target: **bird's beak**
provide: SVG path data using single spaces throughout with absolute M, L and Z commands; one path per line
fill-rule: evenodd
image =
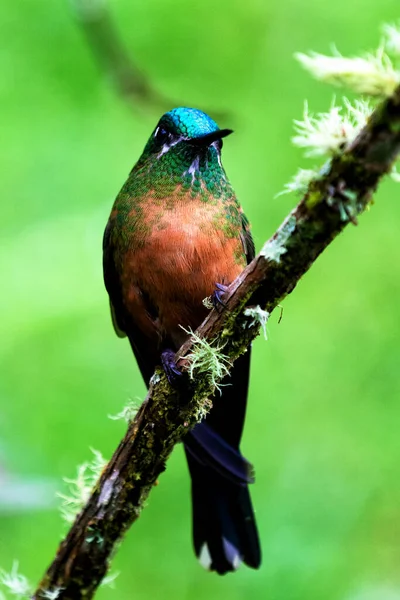
M 227 129 L 222 129 L 205 135 L 200 137 L 190 139 L 190 143 L 197 146 L 204 147 L 209 147 L 212 143 L 225 137 L 233 133 L 233 130 Z

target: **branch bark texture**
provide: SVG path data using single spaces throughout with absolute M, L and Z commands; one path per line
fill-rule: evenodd
M 358 215 L 367 207 L 381 177 L 389 171 L 400 149 L 400 86 L 392 96 L 380 104 L 354 142 L 331 160 L 319 178 L 311 183 L 305 196 L 255 258 L 229 288 L 223 310 L 213 310 L 195 333 L 216 345 L 223 346 L 223 352 L 232 363 L 244 351 L 259 332 L 259 326 L 244 315 L 245 307 L 259 305 L 270 313 L 294 287 L 318 256 L 349 223 L 356 224 Z M 173 448 L 208 410 L 215 388 L 207 373 L 198 373 L 192 382 L 187 376 L 186 383 L 178 390 L 172 389 L 160 369 L 154 376 L 145 400 L 94 489 L 91 497 L 62 542 L 55 558 L 33 596 L 35 600 L 46 597 L 45 593 L 60 588 L 59 599 L 91 599 L 108 568 L 110 557 L 126 531 L 139 515 L 152 487 L 161 473 Z M 191 337 L 178 352 L 180 366 L 184 371 L 188 369 L 195 343 Z

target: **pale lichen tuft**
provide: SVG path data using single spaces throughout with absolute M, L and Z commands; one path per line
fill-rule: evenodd
M 383 44 L 373 53 L 369 53 L 356 57 L 344 57 L 337 50 L 333 56 L 329 56 L 313 52 L 309 54 L 297 53 L 295 56 L 306 70 L 315 78 L 338 87 L 345 87 L 357 93 L 380 97 L 390 96 L 400 82 L 400 73 L 395 67 L 390 57 L 385 51 L 384 45 Z
M 159 373 L 156 371 L 152 376 L 150 379 L 149 383 L 152 385 L 156 385 L 161 379 L 160 373 Z
M 108 415 L 108 418 L 112 420 L 123 420 L 129 423 L 135 418 L 140 406 L 141 405 L 131 399 L 126 405 L 120 412 L 115 415 Z
M 296 227 L 296 219 L 294 215 L 290 214 L 272 239 L 268 240 L 261 250 L 260 254 L 270 261 L 279 264 L 281 260 L 281 256 L 287 252 L 286 243 Z
M 54 588 L 49 590 L 45 590 L 40 592 L 41 596 L 44 600 L 57 600 L 60 596 L 61 592 L 65 589 L 61 587 L 56 587 Z
M 18 561 L 14 561 L 10 573 L 0 568 L 0 584 L 5 590 L 5 591 L 19 599 L 29 599 L 32 593 L 32 587 L 28 580 L 25 576 L 18 572 L 18 568 L 19 566 Z
M 393 24 L 385 24 L 382 29 L 383 33 L 383 41 L 386 50 L 388 54 L 394 57 L 400 57 L 400 24 L 395 25 Z
M 214 308 L 214 306 L 212 302 L 212 297 L 210 296 L 208 297 L 207 297 L 202 300 L 202 304 L 208 309 L 210 310 Z
M 112 589 L 116 588 L 115 587 L 115 582 L 119 575 L 120 575 L 120 571 L 116 571 L 110 573 L 105 576 L 101 582 L 100 586 L 103 587 L 108 587 Z
M 188 372 L 190 379 L 194 380 L 199 374 L 203 374 L 211 386 L 214 387 L 221 393 L 221 385 L 220 381 L 228 374 L 232 364 L 223 353 L 223 345 L 216 345 L 200 337 L 190 329 L 187 330 L 182 327 L 187 334 L 191 336 L 193 344 L 193 348 L 191 353 L 185 357 L 189 363 Z
M 243 314 L 252 319 L 246 324 L 249 328 L 255 325 L 260 325 L 263 332 L 264 338 L 266 340 L 268 339 L 266 327 L 270 314 L 268 311 L 264 310 L 258 305 L 254 307 L 249 307 L 245 309 Z
M 397 170 L 396 166 L 393 166 L 390 172 L 390 175 L 391 179 L 397 183 L 400 183 L 400 174 Z
M 63 481 L 69 485 L 69 494 L 57 493 L 57 496 L 63 500 L 60 508 L 63 519 L 68 523 L 72 523 L 90 498 L 93 488 L 100 476 L 107 462 L 99 451 L 91 449 L 94 455 L 93 460 L 78 466 L 76 479 L 63 478 Z
M 294 192 L 298 194 L 303 195 L 307 191 L 309 184 L 312 180 L 318 176 L 318 171 L 313 169 L 302 169 L 300 168 L 296 174 L 292 178 L 288 183 L 284 184 L 284 189 L 275 196 L 277 197 L 286 194 Z
M 293 144 L 307 150 L 305 155 L 309 157 L 325 155 L 331 156 L 341 151 L 352 142 L 365 125 L 368 117 L 372 113 L 372 108 L 368 102 L 363 100 L 356 100 L 353 105 L 347 98 L 344 98 L 344 107 L 332 105 L 329 111 L 324 113 L 319 113 L 315 116 L 309 114 L 307 102 L 304 109 L 303 120 L 294 120 L 296 134 L 292 139 Z

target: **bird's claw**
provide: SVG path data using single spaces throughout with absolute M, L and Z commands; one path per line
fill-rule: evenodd
M 166 375 L 169 382 L 172 386 L 176 385 L 181 377 L 182 377 L 182 373 L 177 366 L 175 358 L 175 353 L 172 349 L 167 349 L 162 352 L 161 357 L 161 362 Z
M 228 290 L 228 286 L 226 286 L 220 283 L 215 283 L 215 289 L 211 297 L 211 302 L 214 308 L 218 310 L 222 307 L 223 308 L 225 307 L 225 303 L 223 300 L 223 296 Z

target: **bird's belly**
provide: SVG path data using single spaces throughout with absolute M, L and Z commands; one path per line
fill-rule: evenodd
M 124 278 L 130 282 L 130 302 L 147 304 L 147 313 L 151 315 L 153 324 L 159 339 L 169 338 L 177 349 L 187 336 L 181 327 L 195 329 L 205 317 L 207 313 L 202 301 L 213 293 L 216 283 L 230 284 L 246 266 L 239 231 L 237 237 L 230 237 L 209 218 L 205 220 L 202 214 L 196 216 L 192 214 L 189 220 L 182 215 L 174 215 L 174 220 L 168 219 L 165 215 L 160 218 L 158 225 L 154 226 L 141 247 L 128 252 Z M 132 315 L 134 308 L 131 304 L 129 311 Z

